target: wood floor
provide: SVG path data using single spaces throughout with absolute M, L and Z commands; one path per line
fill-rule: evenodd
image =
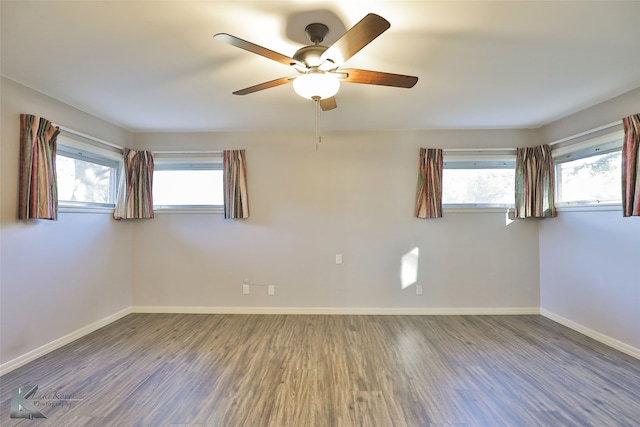
M 253 426 L 382 426 L 640 426 L 640 361 L 594 341 L 540 316 L 382 316 L 133 314 L 1 377 L 0 425 L 5 426 Z M 33 384 L 40 388 L 28 400 L 49 418 L 32 420 L 10 418 L 11 390 Z

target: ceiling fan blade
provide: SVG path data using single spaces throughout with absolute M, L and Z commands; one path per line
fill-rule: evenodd
M 244 95 L 253 93 L 262 90 L 282 85 L 287 84 L 293 81 L 296 77 L 285 77 L 277 79 L 249 87 L 233 92 L 234 95 Z
M 339 66 L 350 58 L 356 53 L 389 28 L 390 24 L 387 20 L 376 14 L 370 13 L 350 29 L 343 35 L 321 55 L 321 63 L 329 60 Z
M 248 51 L 257 54 L 285 65 L 299 65 L 306 68 L 304 64 L 297 60 L 277 52 L 228 34 L 226 33 L 218 33 L 212 37 L 216 40 Z
M 379 85 L 396 87 L 409 88 L 413 87 L 418 82 L 418 77 L 382 72 L 357 69 L 340 69 L 339 72 L 348 75 L 344 78 L 339 78 L 343 81 L 351 83 L 357 83 Z
M 318 102 L 320 102 L 320 106 L 323 111 L 326 111 L 337 108 L 337 105 L 335 97 L 329 97 L 331 98 L 322 99 Z

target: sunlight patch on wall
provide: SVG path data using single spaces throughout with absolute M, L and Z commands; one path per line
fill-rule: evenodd
M 416 283 L 417 282 L 419 257 L 419 249 L 420 248 L 416 247 L 402 256 L 401 259 L 401 284 L 402 290 Z

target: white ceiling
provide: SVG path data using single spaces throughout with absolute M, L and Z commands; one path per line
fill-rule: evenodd
M 290 67 L 211 39 L 215 33 L 226 32 L 290 56 L 304 43 L 303 27 L 316 20 L 331 27 L 324 44 L 330 44 L 369 12 L 377 13 L 390 21 L 392 27 L 350 59 L 344 66 L 419 76 L 418 85 L 410 89 L 344 83 L 337 96 L 338 108 L 322 114 L 322 127 L 326 130 L 373 130 L 455 128 L 521 128 L 538 127 L 631 90 L 640 87 L 640 1 L 459 2 L 455 1 L 176 1 L 1 1 L 1 74 L 6 77 L 132 131 L 301 130 L 314 129 L 314 104 L 297 96 L 290 84 L 239 97 L 230 92 L 268 80 L 296 74 Z

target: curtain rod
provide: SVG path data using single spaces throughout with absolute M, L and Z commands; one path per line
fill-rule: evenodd
M 504 148 L 449 148 L 451 149 L 445 148 L 442 150 L 445 152 L 500 152 L 505 152 L 516 151 L 516 148 L 510 147 Z
M 618 126 L 622 126 L 622 120 L 617 120 L 617 121 L 597 127 L 583 132 L 566 137 L 549 143 L 549 146 L 552 146 L 564 143 L 565 142 L 595 133 L 601 131 L 611 129 Z
M 114 148 L 121 151 L 123 150 L 123 147 L 113 143 L 92 136 L 61 125 L 54 125 L 64 132 L 73 135 L 101 144 Z M 176 155 L 185 154 L 222 154 L 222 150 L 206 150 L 186 151 L 182 150 L 174 151 L 158 150 L 160 151 L 150 150 L 155 154 L 178 154 Z
M 150 150 L 155 154 L 173 154 L 171 155 L 178 154 L 176 155 L 185 154 L 222 154 L 223 150 L 196 150 L 192 151 L 178 150 Z
M 114 148 L 122 151 L 123 147 L 113 143 L 92 136 L 72 129 L 63 126 L 55 125 L 62 131 L 67 133 L 73 135 L 84 138 L 88 140 Z
M 123 147 L 113 143 L 92 136 L 61 125 L 53 125 L 61 129 L 59 130 L 69 134 L 84 138 L 88 140 L 114 148 L 122 151 Z M 176 151 L 150 150 L 155 154 L 218 154 L 222 154 L 222 150 L 204 150 L 188 151 L 180 150 Z

